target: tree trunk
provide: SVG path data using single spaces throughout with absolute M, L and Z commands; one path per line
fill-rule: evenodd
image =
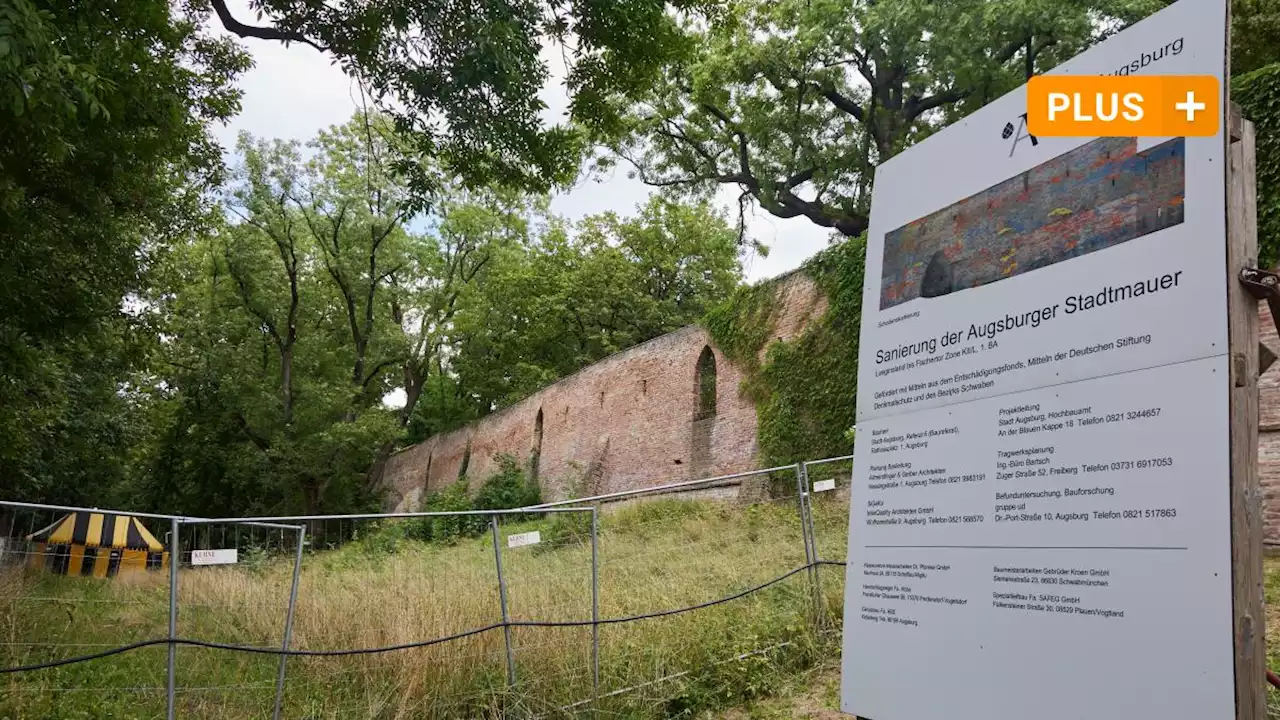
M 412 363 L 405 363 L 403 372 L 406 400 L 399 414 L 399 425 L 401 429 L 407 427 L 415 407 L 421 396 L 425 386 L 426 375 L 418 372 Z M 382 482 L 386 464 L 394 450 L 395 440 L 388 440 L 380 446 L 366 474 L 364 485 L 366 492 L 373 493 L 379 488 Z
M 323 483 L 315 478 L 311 477 L 302 478 L 301 485 L 303 496 L 303 510 L 305 515 L 313 515 L 320 514 L 321 510 L 321 499 L 323 488 Z
M 281 391 L 283 423 L 286 427 L 292 425 L 293 413 L 293 397 L 292 374 L 293 357 L 292 346 L 281 348 Z

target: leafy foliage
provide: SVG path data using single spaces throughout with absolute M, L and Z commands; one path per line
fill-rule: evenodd
M 234 17 L 224 0 L 209 0 L 224 27 L 241 36 L 308 44 L 325 52 L 368 89 L 394 117 L 414 156 L 445 163 L 476 186 L 515 184 L 539 191 L 574 177 L 584 145 L 578 132 L 562 124 L 546 125 L 542 90 L 551 76 L 543 54 L 544 45 L 562 51 L 573 117 L 589 126 L 606 127 L 616 121 L 610 107 L 600 99 L 615 95 L 630 96 L 648 86 L 660 65 L 681 52 L 684 44 L 671 11 L 697 12 L 707 4 L 701 0 L 627 0 L 620 2 L 567 3 L 556 0 L 475 3 L 458 0 L 373 0 L 356 4 L 255 0 L 250 5 L 266 25 L 251 26 Z M 436 179 L 431 172 L 414 172 L 414 187 L 433 195 Z
M 1280 0 L 1231 0 L 1231 74 L 1236 78 L 1256 71 L 1280 61 Z
M 232 84 L 249 62 L 231 43 L 210 38 L 192 19 L 166 1 L 37 3 L 26 0 L 0 0 L 0 472 L 7 492 L 27 500 L 72 501 L 104 497 L 111 486 L 126 483 L 141 425 L 135 413 L 138 389 L 124 382 L 148 353 L 149 318 L 132 301 L 147 288 L 152 270 L 167 248 L 207 222 L 211 212 L 203 194 L 220 178 L 221 158 L 207 131 L 209 123 L 225 120 L 238 110 L 239 92 Z
M 752 370 L 758 369 L 760 362 L 760 353 L 768 340 L 776 310 L 776 280 L 738 287 L 729 300 L 711 308 L 702 321 L 724 355 L 738 366 Z
M 828 299 L 828 310 L 795 340 L 768 342 L 773 299 L 772 285 L 764 284 L 738 291 L 732 299 L 709 313 L 705 325 L 719 348 L 747 373 L 742 389 L 756 404 L 758 423 L 757 438 L 763 462 L 769 465 L 781 465 L 808 458 L 846 454 L 849 449 L 848 429 L 855 423 L 857 364 L 865 254 L 865 237 L 838 242 L 806 263 L 802 271 L 811 276 Z M 764 362 L 757 360 L 763 350 Z
M 742 277 L 736 235 L 723 217 L 708 205 L 684 205 L 653 197 L 632 219 L 610 213 L 586 218 L 574 228 L 555 218 L 544 217 L 545 224 L 521 230 L 525 240 L 497 252 L 482 284 L 460 302 L 449 332 L 454 352 L 449 361 L 457 379 L 457 388 L 469 397 L 477 415 L 514 402 L 544 386 L 610 354 L 696 321 L 711 305 L 726 296 Z
M 1241 105 L 1244 115 L 1254 122 L 1257 137 L 1256 154 L 1259 261 L 1264 267 L 1274 267 L 1280 259 L 1280 62 L 1234 79 L 1232 83 L 1232 99 Z
M 641 104 L 622 97 L 626 132 L 613 139 L 613 150 L 632 165 L 644 183 L 702 197 L 722 186 L 738 187 L 743 208 L 751 201 L 780 218 L 802 217 L 851 238 L 866 230 L 873 168 L 894 154 L 1010 90 L 1038 71 L 1045 70 L 1162 6 L 1161 0 L 1099 0 L 1066 4 L 1052 0 L 1019 0 L 1015 2 L 903 0 L 888 3 L 865 0 L 736 0 L 718 23 L 686 23 L 692 50 L 664 68 L 663 78 Z
M 542 503 L 538 482 L 526 477 L 517 458 L 501 454 L 495 457 L 499 464 L 499 469 L 485 480 L 473 497 L 469 490 L 469 482 L 465 477 L 427 496 L 422 502 L 420 512 L 455 512 L 475 510 L 495 510 L 527 507 Z M 488 531 L 489 519 L 484 516 L 455 515 L 414 519 L 406 524 L 408 536 L 418 540 L 452 543 L 463 538 L 477 536 Z
M 474 508 L 480 510 L 492 510 L 528 507 L 541 504 L 541 492 L 537 483 L 527 478 L 521 467 L 519 459 L 509 454 L 499 454 L 496 458 L 499 465 L 498 471 L 487 478 L 474 497 L 473 504 Z

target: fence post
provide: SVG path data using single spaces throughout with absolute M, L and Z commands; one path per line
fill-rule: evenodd
M 294 619 L 306 533 L 305 525 L 299 525 L 297 529 L 298 540 L 289 599 L 286 615 L 283 635 L 282 652 L 279 661 L 276 689 L 273 713 L 273 720 L 280 720 L 282 708 L 287 659 L 291 641 L 291 633 Z
M 166 702 L 167 720 L 174 720 L 176 712 L 175 704 L 176 686 L 176 644 L 177 612 L 178 570 L 181 555 L 179 530 L 181 522 L 175 516 L 171 521 L 171 529 L 169 563 L 169 594 L 168 639 Z
M 802 534 L 804 540 L 806 556 L 806 562 L 809 566 L 808 571 L 811 598 L 813 605 L 813 619 L 815 630 L 820 630 L 822 624 L 821 597 L 819 578 L 819 569 L 817 565 L 818 556 L 809 507 L 809 498 L 810 486 L 807 473 L 807 465 L 803 460 L 796 464 L 797 483 L 799 495 L 799 505 Z
M 514 687 L 516 680 L 515 668 L 511 634 L 511 628 L 507 602 L 506 585 L 502 564 L 498 519 L 498 515 L 491 515 L 491 526 L 495 555 L 496 568 L 499 585 L 500 601 L 504 635 L 508 681 L 508 687 Z
M 600 675 L 599 650 L 599 572 L 598 549 L 598 519 L 599 505 L 594 505 L 591 510 L 591 551 L 592 573 L 591 577 L 592 587 L 592 657 L 593 689 L 593 707 L 598 710 Z

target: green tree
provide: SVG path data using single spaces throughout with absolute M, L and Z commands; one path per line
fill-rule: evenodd
M 307 511 L 358 506 L 369 500 L 363 478 L 379 447 L 396 433 L 396 417 L 380 405 L 404 356 L 404 335 L 393 317 L 393 275 L 413 284 L 413 240 L 404 226 L 416 212 L 403 186 L 388 169 L 389 135 L 381 118 L 358 115 L 351 123 L 324 131 L 310 145 L 310 158 L 297 143 L 255 141 L 242 135 L 239 167 L 226 205 L 233 220 L 218 232 L 190 246 L 180 259 L 179 282 L 166 331 L 176 338 L 167 349 L 175 373 L 166 379 L 163 402 L 171 407 L 161 418 L 171 422 L 158 451 L 155 482 L 189 506 L 193 497 L 235 503 L 237 493 L 253 487 L 259 504 L 280 508 L 300 507 Z M 192 436 L 219 443 L 218 448 L 193 453 L 206 466 L 183 461 Z
M 639 104 L 623 98 L 627 131 L 612 147 L 645 183 L 703 197 L 723 185 L 739 188 L 742 207 L 753 201 L 780 218 L 802 217 L 852 238 L 867 229 L 872 168 L 904 148 L 1005 93 L 1035 73 L 1055 65 L 1162 5 L 1161 0 L 1100 0 L 1084 3 L 1026 0 L 1016 2 L 904 0 L 889 3 L 860 0 L 737 0 L 718 24 L 687 23 L 692 50 L 665 67 L 663 78 Z
M 462 2 L 455 0 L 370 0 L 359 3 L 297 2 L 293 0 L 251 0 L 259 24 L 249 24 L 234 16 L 224 0 L 207 0 L 223 26 L 240 37 L 307 44 L 327 54 L 364 85 L 395 119 L 416 152 L 429 159 L 442 159 L 474 185 L 517 184 L 542 190 L 572 177 L 577 170 L 583 145 L 576 133 L 563 124 L 547 125 L 541 117 L 546 108 L 540 94 L 550 77 L 543 50 L 560 51 L 568 66 L 566 80 L 575 119 L 602 128 L 616 121 L 610 106 L 601 99 L 613 95 L 629 96 L 649 85 L 661 64 L 679 54 L 684 46 L 672 12 L 697 12 L 709 4 L 706 0 L 617 0 L 610 2 L 568 3 L 557 0 Z M 431 190 L 433 177 L 429 173 L 414 176 L 418 189 Z
M 605 356 L 697 321 L 712 304 L 727 296 L 742 278 L 737 234 L 721 213 L 706 204 L 684 205 L 655 196 L 630 219 L 610 213 L 586 218 L 574 228 L 555 218 L 545 218 L 536 235 L 522 245 L 513 245 L 496 259 L 484 282 L 453 320 L 450 365 L 461 390 L 472 398 L 481 413 L 506 405 Z
M 1231 73 L 1233 77 L 1240 77 L 1280 61 L 1280 0 L 1231 0 Z
M 146 292 L 149 274 L 167 246 L 209 224 L 212 216 L 206 193 L 219 179 L 222 158 L 207 129 L 237 112 L 239 93 L 232 83 L 249 61 L 231 42 L 212 39 L 190 15 L 166 1 L 37 3 L 26 0 L 0 0 L 0 471 L 6 495 L 35 500 L 73 501 L 104 497 L 107 490 L 127 478 L 136 426 L 132 419 L 138 395 L 125 381 L 146 355 L 147 314 L 137 298 Z

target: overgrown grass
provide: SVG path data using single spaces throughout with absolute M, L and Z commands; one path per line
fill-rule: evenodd
M 767 695 L 786 685 L 786 678 L 834 653 L 842 573 L 826 567 L 821 575 L 827 633 L 816 632 L 809 574 L 804 572 L 745 598 L 688 613 L 600 627 L 600 715 L 612 717 L 681 717 Z M 290 658 L 284 715 L 291 718 L 535 717 L 577 715 L 592 705 L 561 708 L 593 697 L 591 627 L 511 629 L 517 683 L 508 689 L 502 629 L 437 646 L 361 656 Z M 292 645 L 304 649 L 362 648 L 407 643 L 454 634 L 502 620 L 491 538 L 456 538 L 452 544 L 416 541 L 394 525 L 365 529 L 357 543 L 305 557 Z M 615 618 L 684 607 L 738 593 L 806 563 L 794 498 L 746 505 L 670 500 L 649 501 L 600 515 L 599 616 Z M 9 666 L 92 652 L 107 646 L 167 636 L 167 584 L 162 574 L 106 581 L 22 571 L 0 579 L 0 665 Z M 55 669 L 0 676 L 0 718 L 138 718 L 163 716 L 166 648 L 161 646 Z M 589 514 L 503 525 L 501 546 L 512 620 L 589 621 L 592 611 Z M 180 637 L 276 648 L 280 646 L 292 560 L 272 558 L 247 565 L 182 570 L 180 584 Z M 180 717 L 269 717 L 278 662 L 274 657 L 179 646 L 177 662 Z M 829 503 L 817 507 L 821 527 L 842 527 L 847 504 Z M 542 532 L 542 544 L 508 550 L 504 536 L 533 529 Z

